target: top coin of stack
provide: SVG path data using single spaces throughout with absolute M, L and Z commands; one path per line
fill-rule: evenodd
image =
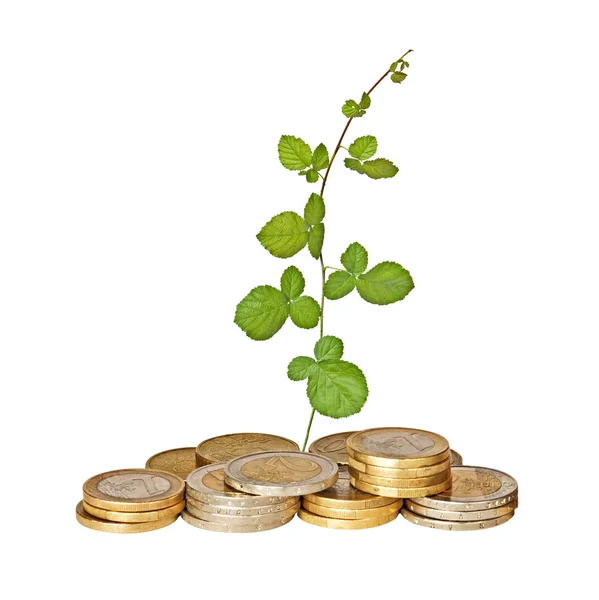
M 185 480 L 190 473 L 195 469 L 195 447 L 186 447 L 163 451 L 152 456 L 146 462 L 146 469 L 151 469 L 169 472 Z
M 365 430 L 351 435 L 347 440 L 347 450 L 349 457 L 349 471 L 351 484 L 359 490 L 380 496 L 399 498 L 411 498 L 429 496 L 443 492 L 451 486 L 450 451 L 448 441 L 443 437 L 434 433 L 417 429 L 385 427 Z

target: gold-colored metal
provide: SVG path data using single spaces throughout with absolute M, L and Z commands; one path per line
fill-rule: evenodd
M 187 447 L 185 448 L 180 448 L 163 451 L 154 455 L 147 460 L 145 467 L 149 469 L 164 471 L 169 472 L 185 480 L 189 473 L 196 468 L 195 459 L 195 447 Z
M 395 512 L 390 514 L 373 518 L 363 519 L 343 519 L 329 518 L 312 513 L 302 508 L 298 513 L 298 517 L 305 522 L 322 527 L 334 529 L 352 530 L 373 528 L 390 522 L 397 518 L 399 512 Z
M 365 430 L 357 432 L 349 437 L 347 441 L 347 451 L 349 456 L 362 463 L 391 468 L 414 468 L 436 464 L 450 457 L 449 444 L 445 438 L 435 433 L 423 430 L 408 428 L 385 427 Z
M 227 462 L 237 457 L 252 453 L 272 451 L 294 451 L 299 450 L 299 446 L 291 440 L 277 435 L 256 433 L 238 433 L 218 436 L 206 440 L 200 443 L 195 450 L 197 467 L 220 462 Z
M 359 480 L 372 485 L 376 485 L 388 487 L 417 488 L 429 487 L 447 480 L 451 475 L 449 467 L 444 471 L 432 476 L 410 479 L 394 479 L 372 476 L 349 467 L 349 474 Z
M 237 507 L 233 506 L 223 506 L 205 503 L 195 499 L 188 495 L 186 499 L 187 505 L 197 510 L 209 513 L 234 516 L 246 516 L 269 515 L 278 514 L 296 505 L 300 499 L 298 496 L 287 497 L 283 502 L 266 506 Z
M 225 483 L 238 490 L 259 495 L 294 496 L 314 493 L 327 488 L 334 484 L 338 477 L 338 466 L 331 459 L 319 455 L 302 452 L 284 452 L 279 451 L 252 454 L 234 459 L 225 466 Z
M 217 523 L 210 521 L 205 521 L 193 516 L 185 509 L 181 514 L 182 519 L 187 523 L 193 526 L 204 530 L 231 533 L 250 533 L 274 529 L 289 523 L 294 518 L 295 513 L 290 517 L 282 519 L 278 523 L 267 525 L 261 523 L 257 524 L 237 525 L 221 523 Z
M 360 490 L 376 495 L 394 498 L 417 498 L 437 494 L 449 488 L 451 484 L 451 476 L 445 481 L 435 485 L 423 488 L 400 488 L 380 486 L 376 486 L 366 483 L 355 478 L 350 475 L 350 484 Z
M 114 533 L 138 533 L 160 529 L 174 523 L 178 517 L 178 515 L 157 521 L 130 523 L 115 522 L 101 519 L 94 516 L 86 512 L 83 507 L 83 502 L 79 502 L 76 508 L 76 517 L 78 522 L 84 526 L 94 530 Z
M 366 464 L 349 457 L 349 466 L 353 469 L 372 476 L 393 479 L 413 479 L 425 477 L 430 477 L 446 471 L 450 468 L 450 460 L 447 458 L 441 462 L 433 465 L 409 469 L 407 468 L 389 468 Z
M 421 516 L 413 513 L 405 507 L 401 509 L 402 516 L 412 523 L 418 525 L 435 529 L 454 531 L 469 531 L 474 530 L 487 529 L 501 525 L 511 519 L 515 513 L 514 511 L 497 518 L 487 520 L 458 522 L 433 519 Z
M 91 515 L 100 519 L 114 522 L 127 523 L 144 523 L 164 520 L 178 515 L 185 507 L 185 499 L 169 508 L 157 510 L 140 512 L 132 512 L 112 511 L 96 507 L 83 501 L 83 509 Z
M 97 507 L 113 511 L 128 512 L 142 512 L 167 508 L 179 503 L 184 497 L 185 485 L 182 479 L 171 473 L 145 469 L 125 469 L 107 472 L 97 475 L 87 480 L 83 486 L 83 493 L 84 499 L 87 503 Z
M 347 442 L 348 437 L 356 432 L 347 432 L 331 434 L 320 438 L 314 441 L 309 448 L 309 452 L 328 457 L 339 465 L 348 465 Z
M 518 486 L 516 480 L 509 475 L 498 470 L 481 467 L 463 466 L 451 468 L 452 476 L 451 486 L 435 495 L 427 493 L 427 497 L 418 499 L 416 503 L 422 506 L 443 511 L 466 511 L 487 510 L 508 504 L 518 497 Z
M 296 501 L 294 505 L 278 513 L 263 515 L 229 515 L 203 511 L 190 504 L 187 505 L 186 510 L 190 515 L 202 520 L 217 523 L 227 524 L 235 526 L 262 525 L 280 524 L 286 521 L 297 513 L 300 507 L 300 501 Z
M 442 511 L 421 506 L 410 500 L 405 503 L 406 507 L 413 513 L 429 518 L 450 521 L 479 521 L 497 518 L 512 512 L 518 507 L 518 500 L 516 499 L 511 502 L 502 506 L 485 510 L 471 511 Z
M 451 466 L 460 466 L 463 464 L 463 460 L 461 455 L 456 451 L 450 448 Z
M 302 507 L 306 510 L 314 514 L 329 518 L 340 519 L 364 519 L 375 518 L 391 514 L 396 513 L 400 510 L 403 504 L 403 499 L 396 500 L 390 504 L 381 507 L 370 509 L 346 509 L 332 508 L 312 503 L 304 498 L 302 501 Z

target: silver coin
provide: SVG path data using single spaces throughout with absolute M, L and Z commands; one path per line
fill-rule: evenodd
M 474 521 L 481 521 L 501 517 L 514 511 L 518 505 L 518 500 L 516 499 L 511 502 L 502 506 L 484 510 L 468 511 L 442 511 L 421 506 L 410 500 L 405 501 L 406 508 L 417 515 L 434 519 L 457 522 Z
M 273 515 L 278 514 L 292 507 L 299 501 L 299 497 L 295 496 L 285 498 L 283 502 L 276 504 L 270 504 L 266 506 L 241 507 L 216 505 L 202 502 L 187 495 L 186 501 L 187 505 L 193 508 L 204 512 L 222 515 L 241 516 Z
M 268 525 L 262 524 L 252 525 L 254 524 L 238 525 L 210 522 L 203 520 L 193 516 L 185 509 L 181 514 L 182 520 L 191 525 L 197 528 L 205 530 L 232 533 L 250 533 L 274 529 L 284 525 L 289 522 L 294 518 L 295 514 L 285 519 L 281 519 L 278 523 Z
M 294 505 L 287 509 L 278 513 L 265 515 L 226 515 L 208 512 L 196 508 L 192 505 L 188 504 L 186 507 L 187 512 L 193 516 L 202 520 L 217 523 L 221 523 L 233 525 L 261 525 L 279 524 L 298 512 L 301 503 L 297 500 Z
M 451 467 L 452 479 L 452 486 L 447 490 L 437 495 L 412 499 L 414 503 L 425 507 L 443 511 L 470 511 L 487 510 L 508 504 L 518 497 L 518 486 L 516 480 L 508 474 L 489 468 L 466 466 Z
M 456 451 L 452 449 L 450 449 L 450 462 L 451 466 L 459 466 L 463 465 L 463 460 L 461 455 Z
M 247 494 L 236 490 L 226 485 L 224 478 L 224 468 L 227 463 L 217 463 L 198 468 L 189 474 L 186 481 L 187 496 L 204 503 L 231 507 L 265 507 L 278 504 L 287 500 L 287 497 L 275 496 L 270 497 Z
M 515 513 L 513 511 L 507 514 L 497 518 L 485 520 L 458 522 L 433 519 L 412 513 L 411 511 L 404 507 L 400 511 L 403 517 L 414 524 L 435 529 L 454 531 L 468 531 L 486 529 L 492 528 L 500 525 L 511 519 Z
M 271 451 L 251 454 L 234 459 L 225 466 L 225 483 L 238 490 L 250 493 L 263 495 L 294 496 L 315 493 L 323 490 L 333 485 L 338 477 L 338 467 L 336 463 L 327 457 L 303 452 L 283 451 Z

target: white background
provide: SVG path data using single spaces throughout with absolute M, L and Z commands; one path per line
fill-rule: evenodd
M 11 551 L 2 588 L 11 597 L 89 598 L 398 596 L 468 598 L 562 597 L 589 590 L 596 499 L 597 305 L 597 35 L 592 2 L 155 2 L 3 2 L 0 14 L 1 223 L 2 543 Z M 306 274 L 308 294 L 319 296 L 319 267 L 306 251 L 288 261 L 272 258 L 254 237 L 269 217 L 284 210 L 300 211 L 313 187 L 278 164 L 276 145 L 283 132 L 332 149 L 345 123 L 340 106 L 366 89 L 408 48 L 413 48 L 409 78 L 401 86 L 386 82 L 376 89 L 368 116 L 353 122 L 347 140 L 369 133 L 378 136 L 380 153 L 401 167 L 394 180 L 371 181 L 335 164 L 327 188 L 325 262 L 334 265 L 349 242 L 359 241 L 369 250 L 371 263 L 394 259 L 410 270 L 417 286 L 405 301 L 385 308 L 366 304 L 356 294 L 326 305 L 325 331 L 344 339 L 347 359 L 361 366 L 368 378 L 371 395 L 361 414 L 339 422 L 316 416 L 312 435 L 385 425 L 413 426 L 443 433 L 469 464 L 494 467 L 514 475 L 520 484 L 520 510 L 510 524 L 485 532 L 452 534 L 414 526 L 401 519 L 385 527 L 361 532 L 327 531 L 296 520 L 280 530 L 248 536 L 210 534 L 178 522 L 165 530 L 134 536 L 107 535 L 78 526 L 74 514 L 84 480 L 101 471 L 142 465 L 151 454 L 233 431 L 269 431 L 301 441 L 310 411 L 303 384 L 287 381 L 286 365 L 293 356 L 310 353 L 318 334 L 288 325 L 270 342 L 252 342 L 232 323 L 236 304 L 255 284 L 275 284 L 286 265 L 295 264 Z

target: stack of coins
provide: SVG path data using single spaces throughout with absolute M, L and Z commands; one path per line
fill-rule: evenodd
M 451 485 L 450 450 L 447 440 L 438 434 L 416 429 L 387 427 L 367 430 L 355 433 L 347 438 L 347 450 L 349 457 L 349 472 L 351 485 L 362 491 L 379 496 L 397 498 L 411 498 L 428 496 L 440 493 L 448 489 Z
M 184 521 L 200 529 L 233 533 L 246 533 L 262 531 L 277 528 L 289 522 L 296 514 L 300 505 L 299 496 L 259 496 L 240 492 L 226 485 L 224 478 L 224 468 L 227 463 L 218 463 L 201 467 L 195 470 L 186 479 L 186 509 L 182 515 Z
M 196 468 L 195 447 L 186 447 L 163 451 L 154 455 L 147 460 L 146 465 L 146 469 L 150 469 L 164 471 L 174 474 L 184 480 Z
M 239 433 L 218 436 L 201 442 L 195 450 L 195 457 L 196 467 L 223 462 L 227 462 L 237 457 L 257 452 L 276 451 L 297 451 L 300 447 L 294 442 L 286 438 L 271 434 L 249 433 Z
M 486 529 L 503 524 L 512 518 L 518 505 L 518 488 L 516 480 L 503 472 L 487 468 L 463 466 L 452 467 L 452 484 L 448 490 L 440 494 L 425 498 L 415 498 L 406 502 L 401 514 L 408 520 L 415 524 L 431 528 L 457 531 Z
M 136 533 L 160 529 L 173 523 L 184 508 L 184 482 L 178 477 L 170 473 L 141 469 L 126 469 L 104 473 L 88 479 L 83 486 L 83 501 L 76 506 L 76 516 L 79 523 L 91 529 L 116 533 Z

